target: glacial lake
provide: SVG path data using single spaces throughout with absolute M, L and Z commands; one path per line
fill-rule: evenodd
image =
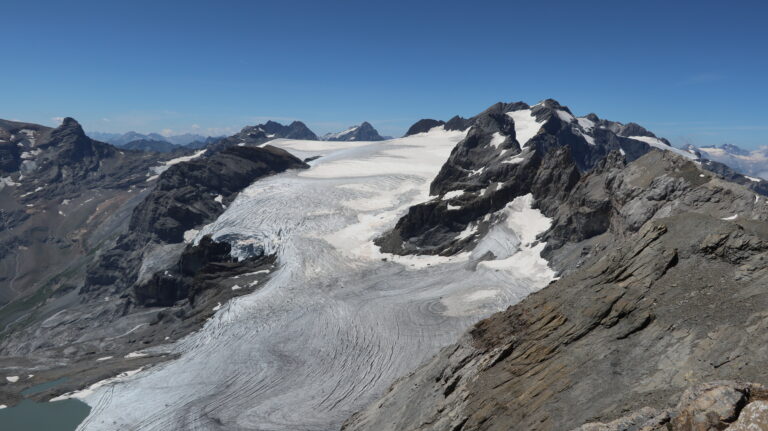
M 16 406 L 0 409 L 0 429 L 11 431 L 73 431 L 88 415 L 91 407 L 76 398 L 53 402 L 35 402 L 26 398 Z M 64 378 L 40 384 L 23 391 L 23 395 L 27 396 L 42 392 L 63 382 Z

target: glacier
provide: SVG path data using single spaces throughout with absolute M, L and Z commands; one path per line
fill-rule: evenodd
M 217 220 L 189 236 L 193 242 L 208 234 L 231 242 L 234 257 L 247 258 L 256 245 L 278 256 L 279 266 L 264 285 L 225 304 L 199 330 L 162 349 L 179 357 L 93 387 L 78 395 L 93 408 L 79 430 L 205 430 L 212 429 L 311 430 L 338 429 L 344 420 L 380 396 L 396 379 L 408 373 L 450 343 L 475 322 L 518 301 L 549 283 L 554 277 L 533 238 L 549 226 L 549 221 L 531 206 L 531 197 L 520 198 L 501 211 L 506 215 L 484 241 L 483 249 L 504 249 L 497 264 L 478 264 L 476 253 L 462 253 L 452 256 L 398 256 L 381 253 L 371 240 L 392 227 L 411 205 L 431 199 L 428 186 L 465 132 L 444 130 L 440 126 L 424 133 L 384 142 L 327 142 L 278 139 L 268 142 L 301 158 L 323 156 L 310 162 L 310 169 L 291 171 L 259 180 L 240 193 Z

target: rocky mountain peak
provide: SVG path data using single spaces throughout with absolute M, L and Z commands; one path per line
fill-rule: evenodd
M 326 134 L 323 138 L 324 140 L 333 141 L 379 141 L 384 139 L 372 125 L 366 121 L 358 125 L 352 126 L 341 132 Z
M 560 104 L 557 100 L 550 98 L 549 98 L 540 102 L 539 104 L 548 108 L 553 109 L 565 109 L 567 110 L 568 108 Z
M 621 126 L 618 132 L 619 135 L 628 137 L 635 136 L 639 136 L 656 137 L 655 135 L 636 123 L 631 122 Z
M 82 132 L 82 127 L 78 121 L 71 117 L 65 117 L 62 121 L 59 127 L 60 128 L 79 128 Z

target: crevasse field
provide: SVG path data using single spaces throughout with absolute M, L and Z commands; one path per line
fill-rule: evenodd
M 474 322 L 517 301 L 545 285 L 555 276 L 539 256 L 541 245 L 529 244 L 550 222 L 531 206 L 531 196 L 518 198 L 502 210 L 507 217 L 490 230 L 474 252 L 450 257 L 404 257 L 381 254 L 371 240 L 393 226 L 410 205 L 436 198 L 428 195 L 429 184 L 465 132 L 448 132 L 437 128 L 428 133 L 381 142 L 334 142 L 279 140 L 269 142 L 302 158 L 321 155 L 308 170 L 293 171 L 260 180 L 241 193 L 220 218 L 189 238 L 210 234 L 235 242 L 235 255 L 245 257 L 258 245 L 279 255 L 279 266 L 269 281 L 253 293 L 223 304 L 203 328 L 165 349 L 182 355 L 179 359 L 115 379 L 75 395 L 94 407 L 80 430 L 254 429 L 259 430 L 336 430 L 346 418 L 376 398 L 397 378 L 409 372 L 454 340 Z M 472 265 L 472 261 L 490 249 L 498 260 Z M 471 227 L 458 235 L 472 235 Z

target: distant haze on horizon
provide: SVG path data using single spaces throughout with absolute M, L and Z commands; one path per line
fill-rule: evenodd
M 90 132 L 228 135 L 270 119 L 283 123 L 300 119 L 320 136 L 367 120 L 383 135 L 401 136 L 411 124 L 422 118 L 448 119 L 454 115 L 473 116 L 497 101 L 534 103 L 553 97 L 579 115 L 593 112 L 602 118 L 640 124 L 678 146 L 689 143 L 699 146 L 732 143 L 748 149 L 768 144 L 768 85 L 765 81 L 768 5 L 761 2 L 739 2 L 738 7 L 720 2 L 675 2 L 649 1 L 633 5 L 603 1 L 530 3 L 502 1 L 459 2 L 453 1 L 388 2 L 310 1 L 278 2 L 233 1 L 222 3 L 199 1 L 69 2 L 8 0 L 2 5 L 5 18 L 0 35 L 7 45 L 0 70 L 0 88 L 6 103 L 0 104 L 0 118 L 55 125 L 58 117 L 73 116 Z

